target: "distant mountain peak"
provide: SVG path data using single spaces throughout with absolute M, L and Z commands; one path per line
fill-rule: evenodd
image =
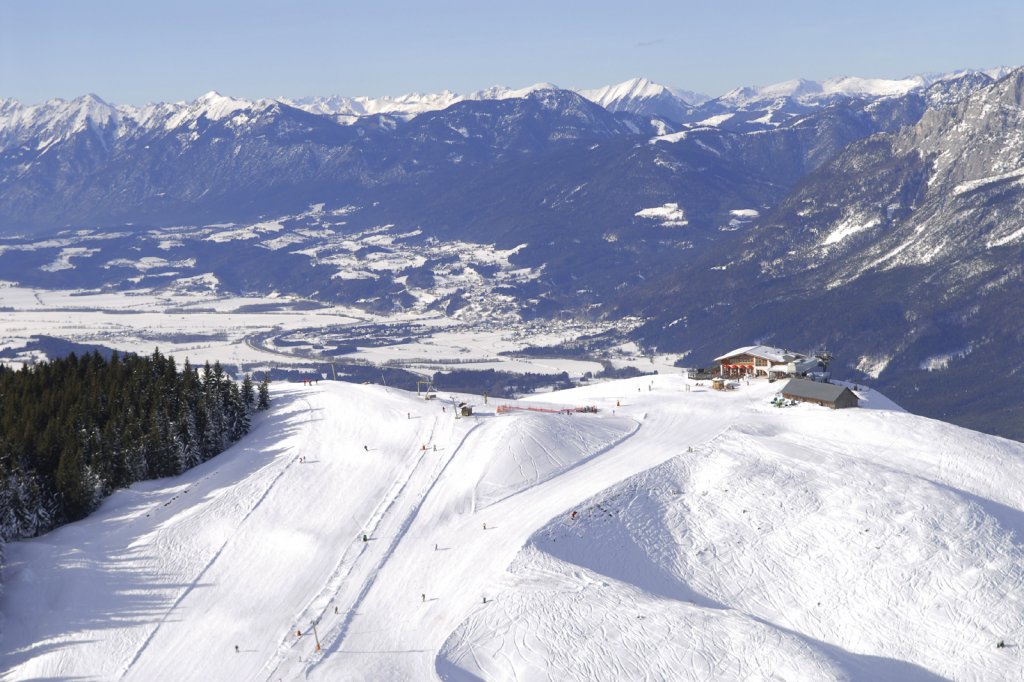
M 718 101 L 729 106 L 745 106 L 781 99 L 790 99 L 806 104 L 833 97 L 845 97 L 865 99 L 903 96 L 913 91 L 925 88 L 938 82 L 958 79 L 974 74 L 982 74 L 992 79 L 998 79 L 1013 71 L 1012 67 L 998 67 L 993 69 L 967 69 L 944 73 L 919 74 L 897 79 L 869 78 L 854 76 L 838 76 L 819 81 L 800 78 L 783 81 L 764 86 L 746 86 L 736 88 L 719 97 Z
M 195 100 L 194 104 L 197 108 L 201 108 L 206 117 L 212 120 L 217 120 L 226 116 L 238 110 L 252 106 L 254 102 L 223 95 L 216 91 L 210 91 Z
M 643 77 L 636 77 L 618 84 L 606 86 L 599 89 L 580 91 L 580 93 L 605 107 L 611 103 L 625 99 L 645 98 L 654 97 L 666 92 L 670 92 L 669 88 L 653 82 Z
M 709 99 L 706 95 L 658 84 L 644 77 L 636 77 L 617 84 L 593 89 L 581 89 L 576 91 L 588 99 L 611 110 L 627 110 L 628 103 L 657 98 L 671 97 L 679 100 L 686 105 L 698 104 Z
M 540 91 L 561 90 L 559 86 L 549 82 L 541 82 L 521 88 L 515 89 L 500 85 L 496 85 L 470 94 L 464 99 L 477 100 L 483 100 L 516 99 L 526 97 L 533 93 Z
M 599 88 L 577 90 L 578 94 L 612 112 L 623 112 L 648 117 L 665 118 L 677 121 L 684 119 L 691 107 L 707 100 L 707 96 L 701 94 L 661 85 L 643 77 L 635 77 L 624 82 Z

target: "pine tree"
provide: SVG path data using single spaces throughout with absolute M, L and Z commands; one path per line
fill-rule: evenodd
M 175 429 L 176 469 L 175 473 L 180 473 L 202 462 L 202 446 L 199 439 L 195 422 L 196 409 L 190 409 L 187 403 L 182 403 Z
M 269 377 L 267 373 L 264 373 L 264 376 L 258 387 L 258 396 L 257 409 L 262 411 L 268 409 L 270 405 L 269 382 Z
M 0 462 L 0 543 L 10 539 L 20 538 L 18 518 L 24 512 L 19 509 L 20 499 L 15 488 L 17 480 L 14 474 L 7 472 L 5 467 Z
M 95 491 L 91 488 L 92 476 L 81 459 L 77 444 L 69 443 L 61 455 L 57 471 L 56 479 L 57 489 L 65 515 L 71 521 L 82 518 L 92 511 L 95 499 Z
M 249 408 L 244 402 L 237 384 L 232 381 L 228 380 L 228 402 L 226 410 L 229 437 L 231 442 L 235 442 L 248 433 L 250 427 Z
M 251 412 L 255 405 L 255 392 L 252 380 L 249 373 L 245 373 L 241 388 L 241 398 L 247 411 Z

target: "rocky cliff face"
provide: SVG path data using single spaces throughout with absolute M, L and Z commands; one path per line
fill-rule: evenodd
M 1017 71 L 997 82 L 927 110 L 916 124 L 854 143 L 804 182 L 771 216 L 766 228 L 776 233 L 777 250 L 767 269 L 778 267 L 790 272 L 823 270 L 829 274 L 825 286 L 838 286 L 870 270 L 945 264 L 964 260 L 965 254 L 989 252 L 1019 242 L 1024 222 L 1020 209 L 1024 194 L 1024 107 L 1020 106 L 1024 72 Z M 794 236 L 805 243 L 798 258 L 786 257 Z
M 662 327 L 681 318 L 711 331 L 699 334 L 707 353 L 736 336 L 793 344 L 796 335 L 808 346 L 829 345 L 848 367 L 879 381 L 908 407 L 990 431 L 1024 437 L 1024 409 L 1014 396 L 1021 368 L 1017 360 L 1024 324 L 1016 312 L 1024 292 L 1024 111 L 1021 98 L 1024 71 L 1018 70 L 995 82 L 973 79 L 940 84 L 923 95 L 928 107 L 918 121 L 892 132 L 878 133 L 854 142 L 802 178 L 787 197 L 746 232 L 741 245 L 717 265 L 725 268 L 715 283 L 694 272 L 688 286 L 717 305 L 680 307 L 663 318 Z

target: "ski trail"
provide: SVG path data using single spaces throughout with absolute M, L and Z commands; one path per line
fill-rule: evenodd
M 322 651 L 307 658 L 306 673 L 327 654 L 339 648 L 356 614 L 356 610 L 374 584 L 380 569 L 387 561 L 403 538 L 422 503 L 448 465 L 460 451 L 467 437 L 480 426 L 478 421 L 464 433 L 445 459 L 435 461 L 434 468 L 427 478 L 430 483 L 411 503 L 411 508 L 400 517 L 400 524 L 392 539 L 377 559 L 369 558 L 373 563 L 363 568 L 358 565 L 363 557 L 373 553 L 371 545 L 360 540 L 351 540 L 329 581 L 306 606 L 301 617 L 283 639 L 274 657 L 264 665 L 263 670 L 269 670 L 266 680 L 278 679 L 280 667 L 288 662 L 288 653 L 294 649 L 299 640 L 290 633 L 310 622 L 320 623 L 329 606 L 336 604 L 345 615 L 341 621 L 323 632 L 319 637 Z M 429 451 L 416 451 L 411 466 L 396 479 L 371 516 L 371 535 L 378 536 L 387 531 L 388 521 L 394 517 L 393 510 L 404 501 L 406 489 L 412 484 L 427 454 L 435 454 Z M 363 575 L 361 587 L 350 603 L 344 606 L 336 603 L 338 596 L 358 567 Z M 437 418 L 435 417 L 427 441 L 432 443 L 437 427 Z M 358 548 L 350 562 L 346 558 L 353 548 Z
M 355 567 L 360 558 L 370 550 L 370 545 L 358 536 L 348 542 L 337 564 L 322 589 L 302 607 L 300 614 L 292 623 L 287 635 L 283 637 L 274 654 L 264 665 L 261 670 L 270 670 L 268 680 L 286 659 L 289 652 L 295 648 L 296 640 L 290 633 L 306 627 L 306 623 L 315 622 L 319 623 L 327 608 L 335 599 L 328 595 L 336 595 Z M 388 511 L 399 497 L 423 461 L 424 451 L 415 451 L 408 461 L 408 466 L 397 475 L 384 495 L 361 526 L 367 535 L 372 538 L 377 535 L 382 522 Z M 427 440 L 432 440 L 437 428 L 437 417 L 433 418 Z M 320 612 L 314 617 L 310 615 L 311 610 Z
M 395 548 L 401 543 L 410 527 L 416 518 L 423 503 L 433 490 L 450 464 L 461 450 L 467 436 L 481 425 L 477 421 L 462 437 L 457 445 L 443 462 L 439 461 L 429 479 L 429 485 L 413 500 L 410 508 L 401 520 L 401 525 L 390 544 L 370 575 L 364 582 L 358 598 L 352 605 L 345 618 L 341 624 L 332 629 L 329 640 L 324 647 L 324 651 L 310 662 L 305 671 L 307 673 L 318 664 L 325 654 L 339 650 L 355 615 L 355 611 L 375 583 L 382 567 L 394 553 Z
M 191 582 L 178 596 L 146 637 L 132 658 L 119 673 L 119 678 L 125 678 L 156 636 L 161 627 L 176 609 L 202 581 L 204 576 L 215 564 L 226 548 L 233 541 L 233 536 L 229 536 L 213 554 L 201 570 Z M 244 524 L 268 497 L 277 483 L 295 464 L 295 454 L 291 454 L 286 463 L 269 482 L 264 491 L 242 518 L 237 526 L 240 527 Z M 307 414 L 312 415 L 314 409 L 307 399 L 303 399 L 307 405 Z M 316 421 L 311 418 L 308 420 L 315 425 L 310 430 L 316 433 L 320 428 Z M 301 448 L 293 445 L 292 452 L 297 453 Z

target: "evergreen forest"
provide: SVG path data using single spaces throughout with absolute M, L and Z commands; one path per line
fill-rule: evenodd
M 95 509 L 105 496 L 134 482 L 178 474 L 218 454 L 248 432 L 252 412 L 269 407 L 268 378 L 256 386 L 247 374 L 241 383 L 234 381 L 218 363 L 198 369 L 187 362 L 179 369 L 173 358 L 156 351 L 150 356 L 112 353 L 108 359 L 98 352 L 69 356 L 13 370 L 0 364 L 0 541 L 36 536 L 66 522 L 81 519 Z

